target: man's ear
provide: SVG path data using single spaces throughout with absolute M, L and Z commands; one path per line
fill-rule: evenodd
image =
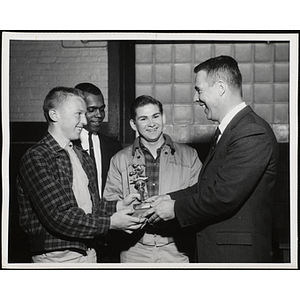
M 135 131 L 137 131 L 135 123 L 136 122 L 132 119 L 130 119 L 130 124 L 131 128 Z
M 139 133 L 136 127 L 135 121 L 132 119 L 130 119 L 130 124 L 131 128 L 135 131 L 135 137 L 136 139 L 139 135 Z
M 218 86 L 219 96 L 222 97 L 225 93 L 227 89 L 227 85 L 226 84 L 223 80 L 219 80 L 218 82 Z
M 55 109 L 53 108 L 51 109 L 50 109 L 48 113 L 49 117 L 53 122 L 57 122 L 59 116 L 59 112 Z

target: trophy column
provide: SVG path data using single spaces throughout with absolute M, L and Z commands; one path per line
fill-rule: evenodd
M 146 183 L 149 177 L 143 176 L 144 168 L 145 167 L 137 164 L 133 164 L 132 166 L 133 170 L 129 174 L 130 178 L 132 176 L 130 184 L 134 184 L 135 189 L 137 190 L 140 195 L 140 203 L 132 205 L 135 210 L 133 216 L 139 216 L 148 209 L 150 208 L 150 204 L 149 203 L 145 203 L 145 191 Z

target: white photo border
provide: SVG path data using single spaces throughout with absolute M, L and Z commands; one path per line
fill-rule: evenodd
M 249 42 L 256 41 L 285 41 L 290 43 L 290 83 L 289 90 L 290 100 L 289 104 L 290 138 L 290 235 L 290 263 L 272 263 L 264 264 L 260 263 L 246 264 L 208 264 L 204 263 L 176 264 L 149 264 L 145 265 L 137 264 L 132 264 L 126 265 L 126 269 L 298 269 L 298 263 L 298 179 L 298 111 L 299 39 L 299 34 L 286 32 L 282 33 L 231 33 L 171 32 L 68 32 L 2 32 L 2 75 L 1 88 L 2 96 L 2 181 L 2 239 L 1 243 L 2 253 L 2 268 L 7 269 L 120 269 L 125 268 L 123 264 L 83 264 L 69 265 L 45 264 L 8 263 L 9 198 L 9 147 L 10 143 L 9 120 L 9 98 L 10 40 L 17 40 L 99 40 L 107 41 L 114 40 L 133 40 L 182 41 L 186 40 L 213 41 Z

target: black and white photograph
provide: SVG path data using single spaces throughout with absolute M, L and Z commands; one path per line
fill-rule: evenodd
M 297 213 L 298 77 L 298 33 L 244 33 L 158 32 L 2 32 L 2 122 L 3 134 L 2 171 L 3 189 L 2 230 L 2 269 L 262 269 L 298 269 Z

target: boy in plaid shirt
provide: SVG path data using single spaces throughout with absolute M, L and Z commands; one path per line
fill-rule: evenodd
M 74 88 L 58 87 L 51 90 L 45 98 L 43 109 L 45 117 L 48 123 L 48 130 L 43 139 L 27 151 L 20 162 L 20 171 L 17 181 L 18 197 L 20 212 L 20 225 L 29 236 L 31 244 L 32 262 L 49 263 L 53 262 L 88 263 L 96 263 L 96 254 L 93 247 L 96 236 L 106 235 L 109 229 L 124 230 L 130 233 L 134 230 L 139 229 L 143 224 L 139 218 L 131 216 L 133 210 L 131 204 L 138 195 L 129 195 L 125 201 L 116 201 L 108 202 L 99 199 L 96 177 L 93 161 L 86 151 L 74 145 L 71 141 L 79 139 L 81 131 L 86 122 L 86 105 L 80 91 Z

